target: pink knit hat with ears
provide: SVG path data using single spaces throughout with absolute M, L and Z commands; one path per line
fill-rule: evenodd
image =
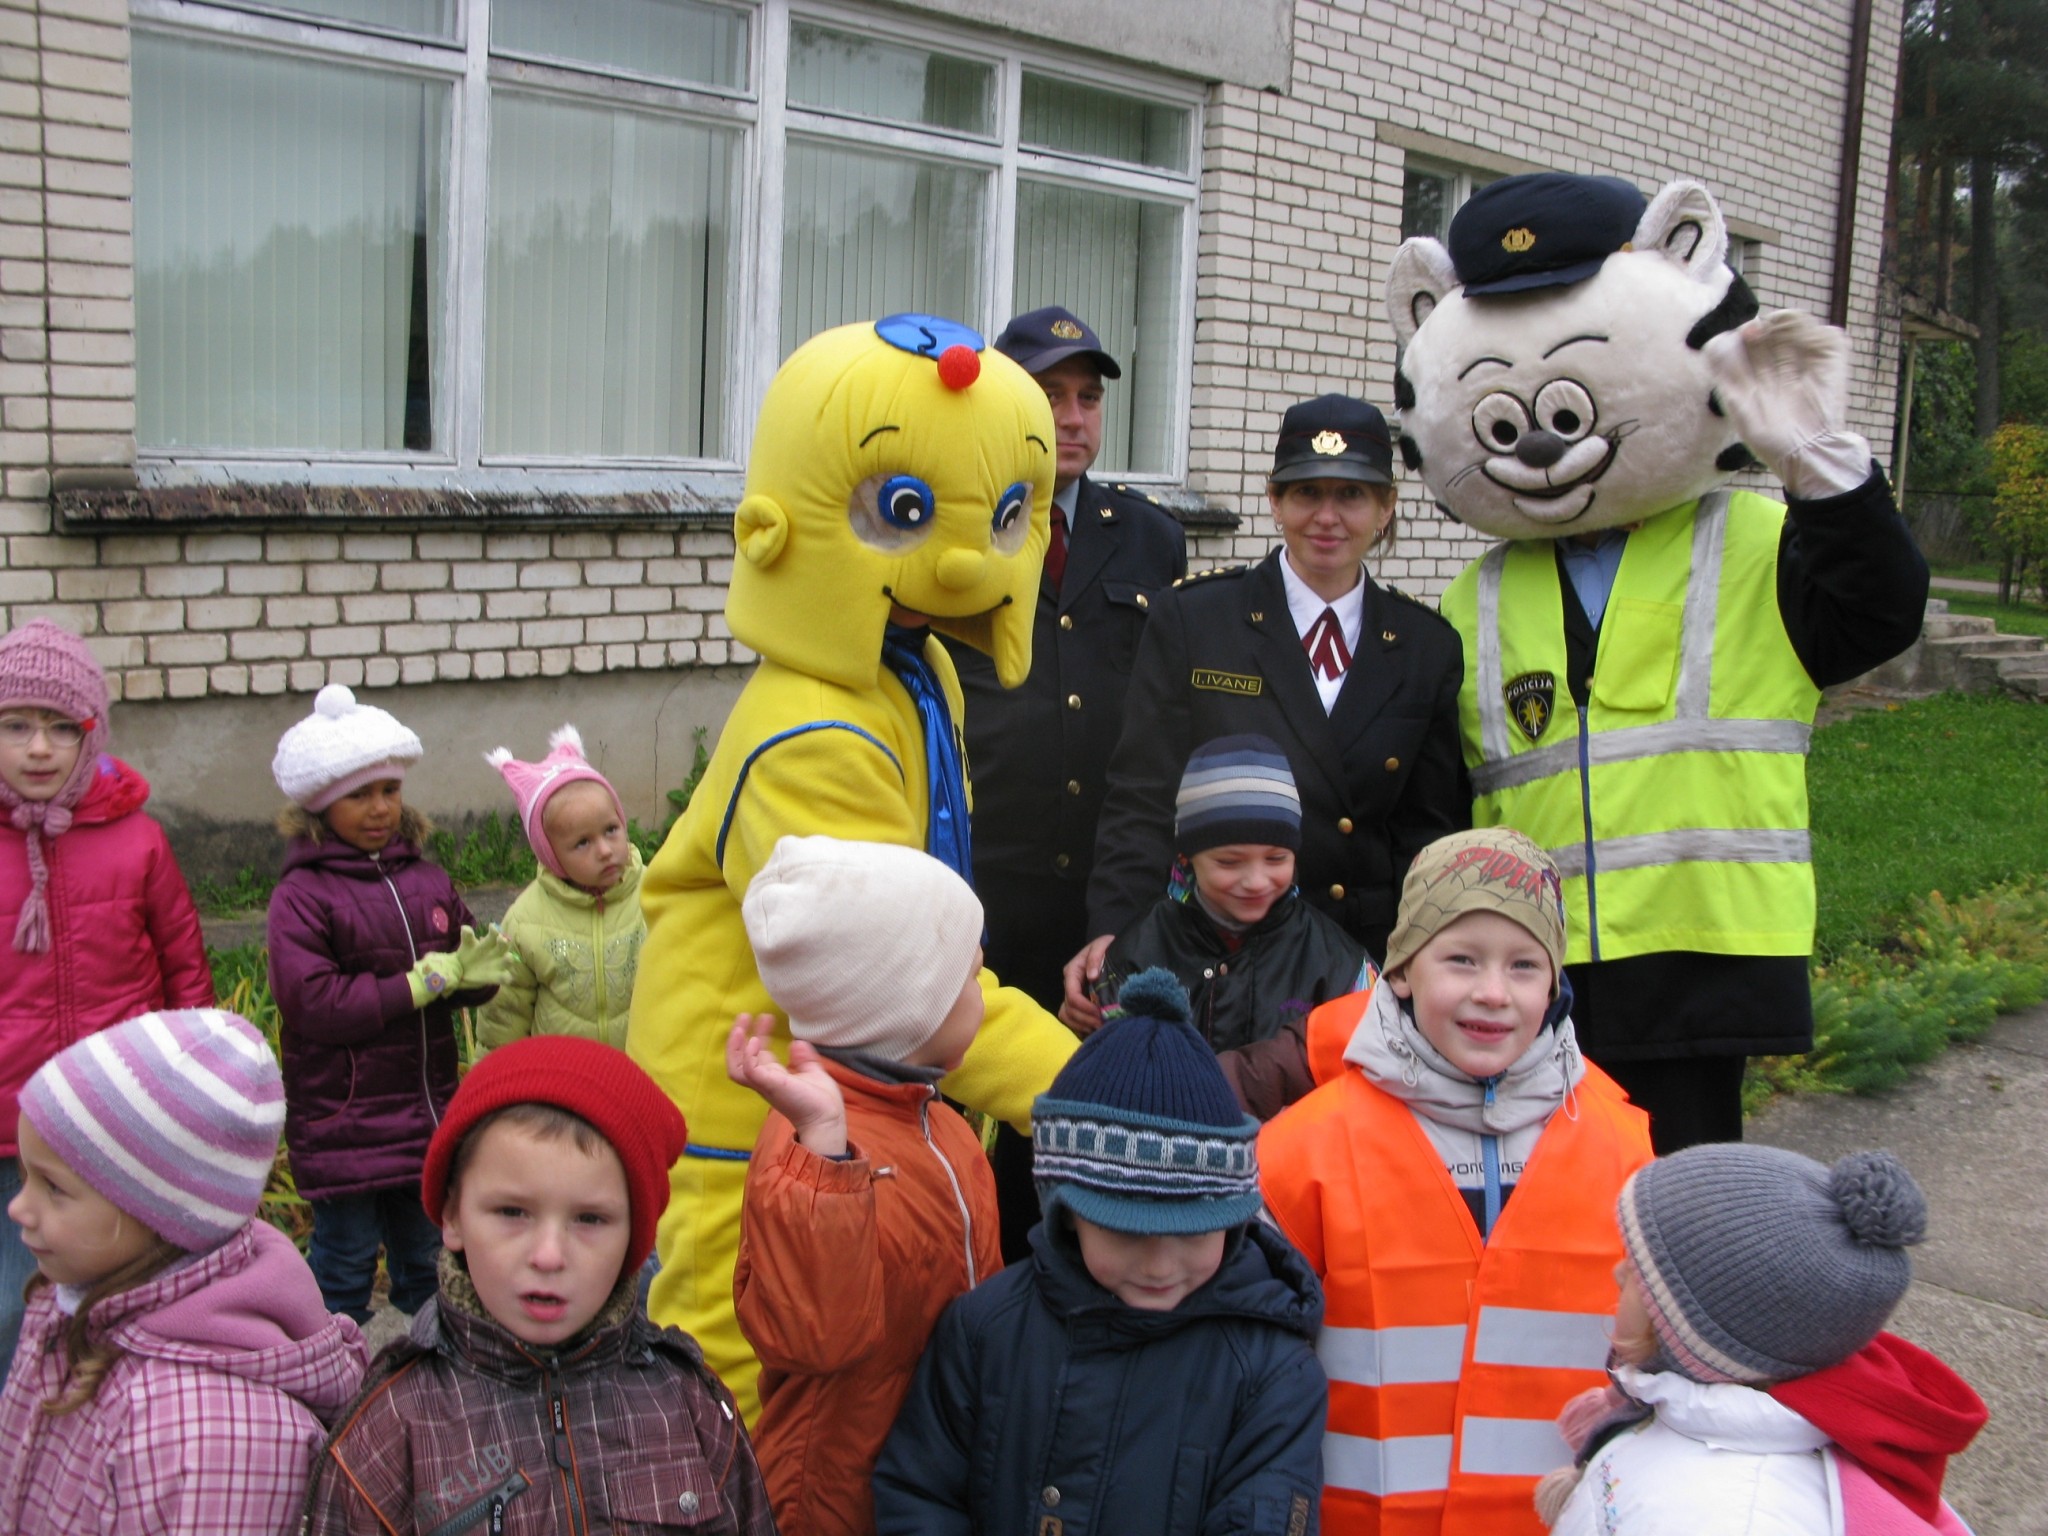
M 104 673 L 80 639 L 54 622 L 39 618 L 28 621 L 0 639 L 0 708 L 40 708 L 67 717 L 85 729 L 75 766 L 58 793 L 48 801 L 29 801 L 0 781 L 0 810 L 25 835 L 31 885 L 12 938 L 15 951 L 26 953 L 46 952 L 50 942 L 47 896 L 48 873 L 41 840 L 61 835 L 72 825 L 73 811 L 95 779 L 100 755 L 108 739 L 108 690 Z
M 568 878 L 554 852 L 542 823 L 546 804 L 557 792 L 575 782 L 592 782 L 604 787 L 622 826 L 627 821 L 623 807 L 612 785 L 585 757 L 582 739 L 574 724 L 566 724 L 550 735 L 548 755 L 536 764 L 518 761 L 502 746 L 484 754 L 486 762 L 499 771 L 514 793 L 523 830 L 540 864 L 561 879 Z

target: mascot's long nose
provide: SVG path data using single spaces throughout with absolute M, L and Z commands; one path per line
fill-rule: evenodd
M 1539 429 L 1523 434 L 1516 443 L 1514 454 L 1519 461 L 1532 468 L 1546 468 L 1558 462 L 1570 447 L 1566 440 L 1555 433 Z
M 936 576 L 941 585 L 955 591 L 968 591 L 983 580 L 987 567 L 987 555 L 982 551 L 957 548 L 943 552 L 936 563 Z

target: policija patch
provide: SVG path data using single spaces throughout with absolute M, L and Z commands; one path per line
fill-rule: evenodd
M 1531 743 L 1539 741 L 1549 725 L 1553 714 L 1556 686 L 1555 675 L 1549 672 L 1529 672 L 1507 681 L 1502 690 L 1507 712 Z

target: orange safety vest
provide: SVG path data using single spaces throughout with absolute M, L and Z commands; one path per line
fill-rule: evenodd
M 1589 1065 L 1573 1096 L 1545 1128 L 1491 1237 L 1485 1244 L 1439 1154 L 1409 1107 L 1349 1069 L 1267 1123 L 1257 1147 L 1267 1208 L 1324 1282 L 1327 1312 L 1317 1348 L 1330 1382 L 1322 1526 L 1328 1536 L 1545 1536 L 1532 1501 L 1538 1477 L 1573 1460 L 1553 1421 L 1571 1396 L 1601 1384 L 1618 1295 L 1612 1272 L 1623 1253 L 1614 1206 L 1628 1174 L 1652 1159 L 1647 1118 L 1599 1068 Z M 1369 994 L 1353 994 L 1316 1010 L 1362 1018 Z

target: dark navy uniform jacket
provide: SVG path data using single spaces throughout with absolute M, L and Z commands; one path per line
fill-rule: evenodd
M 1260 563 L 1192 577 L 1154 603 L 1128 696 L 1126 724 L 1111 766 L 1088 901 L 1090 934 L 1121 932 L 1163 895 L 1173 855 L 1174 798 L 1191 749 L 1217 736 L 1242 733 L 1265 734 L 1285 748 L 1302 802 L 1303 834 L 1296 875 L 1304 896 L 1362 942 L 1377 962 L 1395 916 L 1401 881 L 1414 854 L 1435 838 L 1470 825 L 1470 796 L 1462 765 L 1457 704 L 1463 666 L 1461 644 L 1450 624 L 1417 602 L 1366 580 L 1360 643 L 1333 710 L 1326 714 L 1291 616 L 1276 550 Z

